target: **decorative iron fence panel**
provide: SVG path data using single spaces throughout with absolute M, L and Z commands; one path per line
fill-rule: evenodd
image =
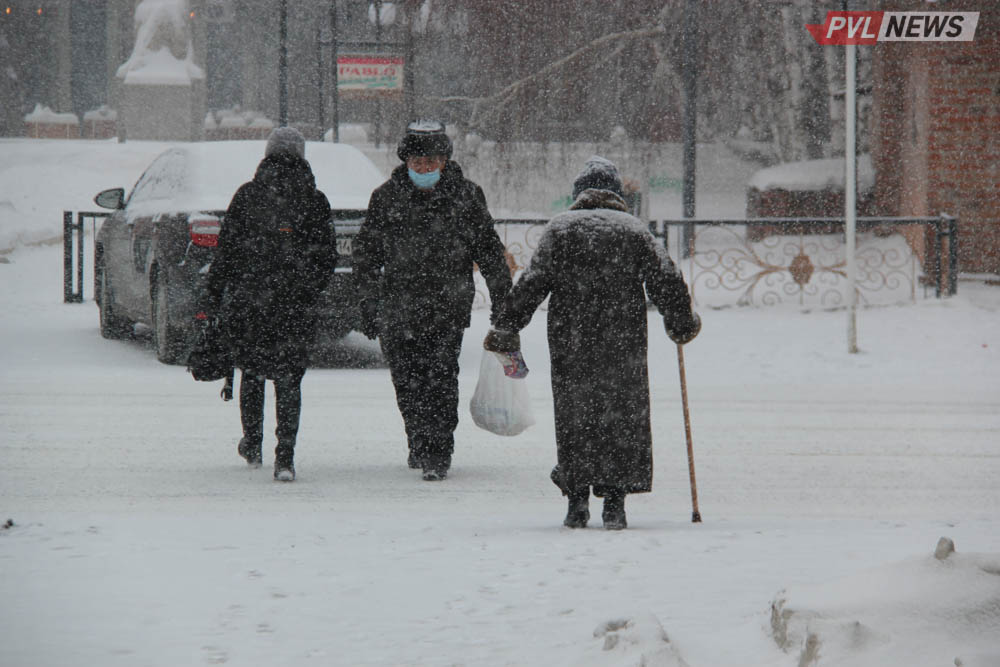
M 650 229 L 666 245 L 691 288 L 695 303 L 704 307 L 791 304 L 802 307 L 836 308 L 847 304 L 845 223 L 842 218 L 784 219 L 668 220 L 650 222 Z M 958 265 L 957 220 L 946 216 L 938 218 L 860 218 L 857 222 L 856 254 L 856 291 L 861 305 L 881 305 L 916 301 L 931 292 L 938 297 L 956 293 Z M 547 221 L 535 219 L 497 219 L 497 231 L 506 246 L 511 267 L 516 272 L 526 267 Z M 477 283 L 476 307 L 484 307 L 490 302 L 484 284 Z

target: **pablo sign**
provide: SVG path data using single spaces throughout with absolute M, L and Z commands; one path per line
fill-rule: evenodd
M 957 41 L 973 41 L 980 12 L 894 12 L 872 11 L 828 11 L 824 24 L 806 24 L 806 28 L 820 45 L 870 45 L 878 42 L 901 41 L 934 42 Z
M 351 55 L 339 55 L 337 59 L 337 86 L 339 92 L 378 93 L 386 93 L 402 92 L 403 86 L 404 58 L 395 56 Z

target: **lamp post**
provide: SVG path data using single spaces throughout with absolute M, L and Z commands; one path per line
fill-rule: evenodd
M 682 75 L 684 95 L 683 122 L 683 177 L 682 194 L 684 219 L 693 219 L 695 215 L 695 194 L 697 80 L 697 66 L 698 58 L 697 47 L 698 25 L 697 18 L 698 0 L 686 0 L 683 16 Z M 683 229 L 680 257 L 687 258 L 693 253 L 694 223 L 685 223 Z
M 847 44 L 845 54 L 846 65 L 845 72 L 846 83 L 845 106 L 845 209 L 846 260 L 848 309 L 848 353 L 857 353 L 857 322 L 856 265 L 855 255 L 856 245 L 856 48 L 855 44 Z
M 279 83 L 279 126 L 286 126 L 288 123 L 288 117 L 287 54 L 287 0 L 280 0 L 279 11 L 279 69 L 278 73 Z
M 338 57 L 339 37 L 338 33 L 337 0 L 332 0 L 330 10 L 331 51 L 332 55 L 333 73 L 333 79 L 331 87 L 331 113 L 332 135 L 333 142 L 339 142 L 339 66 Z

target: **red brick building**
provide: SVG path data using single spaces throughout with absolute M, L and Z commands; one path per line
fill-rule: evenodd
M 887 2 L 879 8 L 888 11 L 980 11 L 979 22 L 973 42 L 883 42 L 874 47 L 873 69 L 872 152 L 876 175 L 875 195 L 878 212 L 883 215 L 932 216 L 947 213 L 959 219 L 960 270 L 964 272 L 1000 274 L 1000 8 L 988 3 L 955 0 L 941 6 L 919 0 L 899 0 Z

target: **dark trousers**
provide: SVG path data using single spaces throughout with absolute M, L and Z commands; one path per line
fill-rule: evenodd
M 458 360 L 465 329 L 398 333 L 391 331 L 383 332 L 380 340 L 383 353 L 388 363 L 399 409 L 403 419 L 410 449 L 422 457 L 451 457 L 454 447 L 454 431 L 458 423 Z
M 301 409 L 301 383 L 305 370 L 304 369 L 273 380 L 275 386 L 277 427 L 275 432 L 278 442 L 276 452 L 289 456 L 293 453 L 299 425 Z M 266 378 L 242 370 L 240 389 L 240 402 L 241 418 L 244 436 L 247 442 L 258 447 L 262 444 Z

